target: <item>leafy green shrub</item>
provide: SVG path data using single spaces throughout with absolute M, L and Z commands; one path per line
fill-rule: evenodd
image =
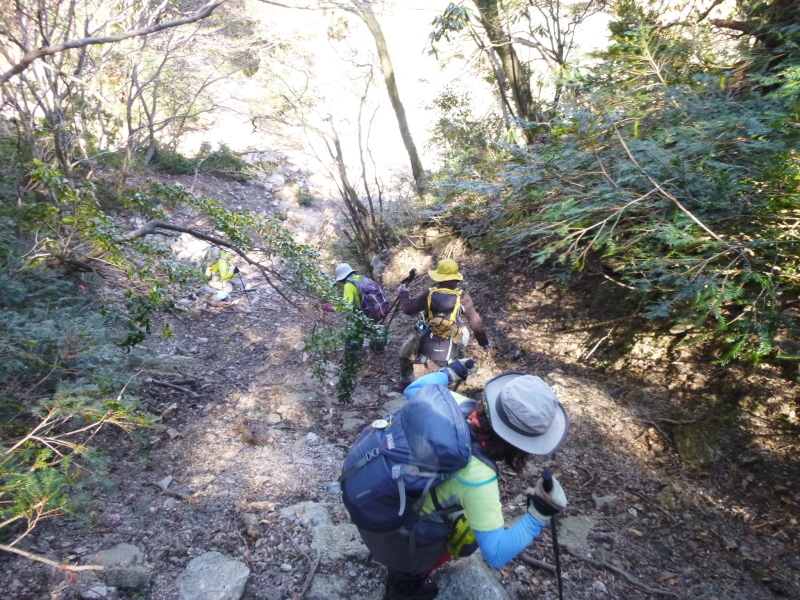
M 195 171 L 196 161 L 188 158 L 177 152 L 164 148 L 159 148 L 154 155 L 153 162 L 154 166 L 161 171 L 168 174 L 179 175 L 185 175 L 194 174 Z
M 800 213 L 800 164 L 796 149 L 800 140 L 793 116 L 797 106 L 787 100 L 791 86 L 780 88 L 783 97 L 755 88 L 730 89 L 731 73 L 715 65 L 729 57 L 712 55 L 701 28 L 685 31 L 641 26 L 634 21 L 616 28 L 615 43 L 601 55 L 597 67 L 573 83 L 574 105 L 562 104 L 546 139 L 530 148 L 498 147 L 500 159 L 478 180 L 475 169 L 464 169 L 456 182 L 450 180 L 447 192 L 458 197 L 478 227 L 491 218 L 495 228 L 486 237 L 487 244 L 507 256 L 528 256 L 532 267 L 548 261 L 582 270 L 600 271 L 620 285 L 620 291 L 640 303 L 647 318 L 692 324 L 692 341 L 717 340 L 727 349 L 718 357 L 721 364 L 736 358 L 759 362 L 775 354 L 774 339 L 799 328 L 786 303 L 800 295 L 800 239 L 794 225 Z
M 233 154 L 225 144 L 221 144 L 217 150 L 210 152 L 210 148 L 207 144 L 203 144 L 194 162 L 199 165 L 199 171 L 201 172 L 229 178 L 238 181 L 246 181 L 252 179 L 251 169 L 250 165 L 237 156 Z
M 0 371 L 0 536 L 13 538 L 1 548 L 13 551 L 13 546 L 42 520 L 74 509 L 69 492 L 88 466 L 95 472 L 102 459 L 88 444 L 100 428 L 113 424 L 126 430 L 149 423 L 148 418 L 138 412 L 136 398 L 130 395 L 136 383 L 132 380 L 118 336 L 107 327 L 105 320 L 96 310 L 94 298 L 86 288 L 53 272 L 19 271 L 19 264 L 7 258 L 15 254 L 7 238 L 0 238 L 0 244 L 7 247 L 0 268 Z
M 313 205 L 314 200 L 314 196 L 308 192 L 307 188 L 302 187 L 297 183 L 293 183 L 293 194 L 296 200 L 300 206 L 309 207 Z

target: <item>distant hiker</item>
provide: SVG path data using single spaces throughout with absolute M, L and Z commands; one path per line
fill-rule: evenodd
M 461 356 L 469 341 L 469 331 L 464 320 L 464 316 L 479 345 L 484 348 L 491 347 L 482 320 L 475 307 L 472 298 L 466 290 L 458 288 L 463 278 L 456 262 L 450 258 L 438 261 L 437 269 L 428 271 L 429 277 L 438 284 L 412 299 L 407 286 L 402 285 L 398 288 L 399 308 L 406 315 L 422 314 L 422 320 L 415 330 L 400 346 L 400 381 L 392 387 L 394 391 L 401 392 L 414 380 L 414 365 L 417 360 L 424 362 L 430 359 L 441 366 Z
M 234 267 L 230 261 L 230 256 L 221 252 L 219 248 L 212 246 L 206 252 L 202 261 L 203 269 L 203 273 L 208 280 L 207 286 L 212 290 L 219 290 L 216 296 L 216 301 L 228 299 L 228 292 L 233 291 L 233 285 L 229 282 L 235 275 Z
M 336 308 L 329 303 L 324 304 L 322 308 L 327 312 L 351 307 L 361 312 L 376 324 L 384 318 L 389 312 L 390 305 L 379 285 L 374 281 L 360 275 L 347 263 L 342 263 L 336 267 L 334 276 L 336 281 L 343 284 L 343 296 L 341 302 Z M 346 354 L 360 350 L 360 343 L 358 339 L 364 332 L 353 333 L 349 332 L 344 346 Z M 386 342 L 384 329 L 378 329 L 373 335 L 370 345 L 375 351 L 382 351 Z
M 525 549 L 559 511 L 568 504 L 561 485 L 553 478 L 550 493 L 544 491 L 542 478 L 527 491 L 527 513 L 509 527 L 505 526 L 498 483 L 498 460 L 520 476 L 530 455 L 550 455 L 561 445 L 568 431 L 568 416 L 551 388 L 538 377 L 510 371 L 487 382 L 480 402 L 450 391 L 446 385 L 465 379 L 472 370 L 472 360 L 462 359 L 435 373 L 421 377 L 404 391 L 408 401 L 399 411 L 366 427 L 345 459 L 342 476 L 328 490 L 341 489 L 346 508 L 374 558 L 389 568 L 385 600 L 433 599 L 438 592 L 435 583 L 426 580 L 433 570 L 450 559 L 470 555 L 479 547 L 488 565 L 499 569 Z

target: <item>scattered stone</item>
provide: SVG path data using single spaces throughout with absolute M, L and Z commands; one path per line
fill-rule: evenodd
M 592 497 L 595 503 L 597 511 L 601 509 L 605 506 L 611 503 L 618 498 L 616 495 L 612 494 L 604 496 L 599 496 L 593 493 L 592 492 Z
M 203 337 L 199 337 L 198 336 L 197 341 L 201 343 L 205 343 L 209 342 L 209 338 Z
M 180 435 L 178 431 L 173 428 L 168 428 L 166 431 L 167 435 L 171 438 L 169 439 L 174 439 Z
M 359 428 L 364 425 L 364 421 L 360 419 L 354 418 L 347 418 L 343 420 L 341 431 L 351 431 Z
M 510 597 L 496 580 L 478 552 L 472 556 L 453 562 L 449 565 L 442 568 L 437 578 L 439 589 L 437 600 L 510 600 Z
M 118 598 L 116 588 L 107 586 L 100 584 L 96 584 L 91 586 L 88 590 L 81 592 L 80 596 L 82 600 L 110 600 Z
M 242 514 L 242 521 L 245 527 L 246 533 L 251 539 L 258 539 L 263 536 L 259 525 L 259 519 L 256 515 L 249 513 Z
M 405 405 L 406 401 L 405 397 L 400 394 L 399 393 L 399 397 L 388 401 L 382 405 L 381 410 L 381 415 L 388 415 L 398 411 Z
M 334 525 L 327 511 L 323 506 L 317 503 L 308 501 L 292 505 L 285 508 L 280 511 L 281 518 L 295 520 L 301 524 L 310 528 L 313 533 L 321 527 Z
M 283 187 L 286 183 L 285 177 L 279 173 L 274 173 L 263 182 L 267 184 L 273 189 Z
M 281 571 L 285 572 L 289 572 L 292 570 L 292 566 L 289 564 L 285 563 L 280 566 Z
M 306 437 L 306 444 L 309 446 L 315 446 L 320 444 L 321 440 L 319 436 L 313 432 L 309 432 Z
M 153 562 L 156 563 L 162 562 L 169 554 L 171 552 L 171 548 L 168 546 L 161 546 L 156 548 L 150 553 L 150 557 Z
M 314 392 L 308 392 L 304 393 L 290 393 L 283 395 L 281 404 L 292 405 L 315 402 L 318 398 L 318 394 Z
M 282 416 L 277 413 L 271 413 L 267 415 L 265 420 L 267 425 L 276 425 L 282 421 Z
M 719 418 L 711 418 L 701 422 L 677 426 L 673 430 L 675 444 L 682 460 L 686 465 L 698 467 L 706 466 L 716 461 L 721 455 L 720 442 L 725 425 L 723 420 Z
M 87 557 L 87 562 L 104 566 L 104 570 L 98 572 L 98 576 L 109 586 L 118 588 L 140 590 L 147 588 L 153 577 L 153 569 L 144 562 L 144 555 L 140 549 L 134 545 L 122 543 Z
M 352 597 L 349 581 L 343 577 L 332 573 L 328 574 L 318 573 L 315 577 L 309 590 L 306 597 L 309 600 L 346 600 Z
M 588 536 L 598 520 L 596 517 L 586 516 L 561 518 L 558 523 L 559 527 L 558 536 L 560 545 L 569 546 L 584 551 L 588 551 Z
M 275 507 L 275 503 L 268 501 L 257 501 L 249 503 L 249 507 L 253 509 L 273 511 Z
M 666 511 L 674 511 L 677 509 L 677 505 L 672 485 L 667 484 L 662 487 L 657 496 L 659 503 Z
M 357 529 L 354 524 L 346 523 L 346 524 L 322 526 L 316 529 L 313 534 L 312 549 L 316 550 L 321 556 L 320 561 L 322 565 L 330 565 L 338 561 L 349 560 L 366 561 L 369 556 L 369 551 L 363 543 Z
M 387 397 L 390 390 L 388 385 L 380 385 L 378 390 L 378 394 L 379 398 L 385 398 Z
M 608 594 L 608 591 L 605 585 L 601 581 L 595 580 L 592 585 L 592 590 L 594 594 L 599 595 L 604 594 Z
M 239 600 L 243 593 L 251 570 L 244 563 L 229 558 L 221 553 L 212 551 L 203 554 L 191 560 L 184 571 L 178 578 L 179 596 L 180 600 Z

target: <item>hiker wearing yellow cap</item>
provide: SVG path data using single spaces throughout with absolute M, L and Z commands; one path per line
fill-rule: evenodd
M 434 270 L 429 270 L 428 275 L 437 284 L 412 299 L 406 285 L 398 287 L 399 308 L 406 315 L 422 314 L 422 320 L 414 332 L 400 346 L 400 380 L 392 389 L 401 392 L 414 380 L 414 363 L 418 360 L 425 362 L 429 359 L 441 365 L 460 357 L 469 341 L 468 324 L 480 346 L 487 349 L 489 342 L 482 320 L 468 292 L 458 286 L 464 281 L 458 265 L 453 259 L 441 259 Z

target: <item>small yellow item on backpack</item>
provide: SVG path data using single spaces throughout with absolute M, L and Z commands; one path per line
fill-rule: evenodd
M 447 541 L 447 552 L 454 558 L 468 557 L 478 549 L 477 541 L 473 532 L 469 525 L 465 514 L 462 512 L 456 516 L 451 529 L 451 533 Z
M 460 297 L 463 290 L 458 289 L 440 288 L 430 288 L 427 300 L 428 316 L 427 324 L 434 335 L 446 339 L 451 339 L 452 342 L 457 344 L 460 340 L 461 334 L 458 324 L 458 315 L 461 305 Z M 456 296 L 455 304 L 449 317 L 442 314 L 434 314 L 432 307 L 432 299 L 434 293 Z

